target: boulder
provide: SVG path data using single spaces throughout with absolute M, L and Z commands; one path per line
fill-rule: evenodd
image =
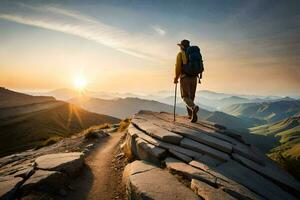
M 83 153 L 75 152 L 71 152 L 73 153 L 61 153 L 44 155 L 39 157 L 35 160 L 36 165 L 38 169 L 48 170 L 53 171 L 58 171 L 68 173 L 66 174 L 72 175 L 80 170 L 83 166 L 84 162 Z
M 0 177 L 0 198 L 1 200 L 5 200 L 14 199 L 17 189 L 19 188 L 23 181 L 23 178 L 10 176 L 3 176 L 5 177 Z
M 170 173 L 143 161 L 134 161 L 126 166 L 124 171 L 123 180 L 126 186 L 127 193 L 128 199 L 141 200 L 172 200 L 199 200 L 198 196 L 196 195 L 189 189 L 181 183 L 173 176 Z

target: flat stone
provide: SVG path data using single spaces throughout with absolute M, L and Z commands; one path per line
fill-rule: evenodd
M 150 143 L 156 146 L 169 150 L 173 150 L 180 153 L 185 155 L 196 159 L 197 158 L 202 156 L 203 154 L 181 147 L 177 145 L 176 145 L 161 141 L 146 134 L 142 131 L 138 130 L 138 129 L 131 125 L 129 125 L 128 129 L 129 135 L 130 135 L 141 138 Z
M 230 129 L 222 129 L 224 130 L 219 130 L 220 133 L 224 134 L 236 139 L 237 140 L 242 143 L 246 143 L 245 142 L 241 134 L 234 130 Z
M 230 158 L 231 157 L 227 154 L 223 152 L 219 151 L 204 144 L 202 144 L 193 140 L 186 138 L 185 138 L 180 142 L 180 146 L 205 154 L 209 155 L 220 160 L 225 161 L 229 160 Z
M 149 171 L 153 169 L 157 168 L 157 167 L 148 162 L 144 161 L 139 161 L 137 160 L 130 163 L 127 165 L 126 166 L 123 172 L 123 180 L 124 182 L 128 181 L 129 177 L 129 176 L 146 171 Z
M 208 155 L 204 155 L 196 159 L 199 161 L 206 164 L 207 165 L 213 167 L 215 167 L 223 163 L 224 162 L 220 160 L 212 157 Z
M 245 165 L 256 172 L 263 175 L 263 176 L 267 177 L 272 180 L 275 181 L 279 182 L 299 192 L 300 190 L 300 183 L 284 171 L 281 169 L 275 164 L 271 162 L 265 162 L 266 164 L 267 165 L 263 166 L 244 157 L 239 155 L 240 154 L 232 154 L 233 158 L 238 161 Z
M 148 199 L 157 200 L 165 200 L 169 199 L 176 200 L 199 200 L 198 196 L 192 192 L 192 191 L 182 184 L 174 177 L 169 173 L 159 168 L 153 166 L 142 161 L 135 161 L 129 164 L 125 168 L 123 178 L 123 182 L 125 183 L 127 191 L 128 199 L 145 200 L 150 200 Z
M 83 157 L 84 153 L 75 152 L 71 152 L 73 153 L 61 153 L 44 155 L 39 157 L 35 160 L 38 169 L 50 170 L 64 172 L 70 175 L 71 175 L 79 171 L 83 166 L 84 161 Z
M 204 163 L 197 161 L 192 161 L 188 164 L 194 167 L 202 170 L 216 177 L 216 184 L 220 187 L 225 191 L 238 199 L 265 199 L 251 191 L 242 185 L 227 177 L 220 171 L 221 172 L 216 171 L 215 167 L 213 167 L 209 166 Z
M 179 134 L 183 136 L 196 141 L 207 145 L 211 147 L 227 153 L 231 153 L 232 151 L 232 144 L 223 140 L 221 140 L 215 137 L 209 135 L 205 133 L 198 131 L 187 128 L 180 126 L 169 125 L 171 124 L 169 123 L 165 123 L 157 120 L 156 125 L 159 125 L 164 128 L 168 130 Z
M 162 159 L 166 154 L 166 150 L 156 146 L 147 142 L 141 138 L 136 138 L 137 156 L 142 160 L 148 161 L 152 163 L 154 163 L 158 165 L 160 164 L 160 159 Z
M 143 111 L 138 113 L 138 114 L 133 117 L 137 118 L 146 119 L 146 120 L 151 118 L 152 119 L 160 120 L 160 122 L 163 122 L 171 124 L 174 126 L 179 127 L 183 127 L 194 130 L 207 135 L 226 141 L 230 143 L 234 143 L 238 142 L 237 140 L 233 138 L 223 134 L 217 132 L 215 131 L 220 129 L 213 128 L 210 126 L 206 126 L 202 124 L 194 123 L 190 123 L 188 119 L 185 117 L 181 116 L 177 116 L 176 118 L 176 122 L 174 124 L 173 118 L 173 114 L 171 117 L 169 113 L 158 113 L 150 111 Z
M 265 155 L 262 156 L 264 157 L 259 156 L 257 153 L 252 150 L 251 146 L 244 144 L 238 143 L 235 145 L 233 145 L 233 153 L 236 153 L 245 157 L 259 164 L 264 166 L 265 165 L 264 160 Z
M 133 118 L 131 122 L 149 135 L 156 138 L 166 142 L 175 144 L 179 144 L 183 137 L 182 136 L 175 133 L 169 131 L 153 124 L 150 122 L 143 120 Z
M 227 193 L 220 189 L 218 189 L 201 181 L 194 179 L 192 179 L 191 184 L 191 188 L 193 191 L 204 199 L 207 200 L 235 200 L 235 198 L 234 198 Z
M 0 199 L 7 200 L 14 199 L 14 197 L 18 188 L 19 188 L 23 181 L 23 179 L 19 177 L 8 176 L 0 177 Z
M 181 153 L 171 149 L 172 150 L 169 150 L 170 153 L 179 159 L 187 163 L 191 162 L 192 160 L 192 158 Z
M 58 193 L 59 189 L 63 187 L 66 180 L 66 175 L 63 173 L 57 171 L 53 171 L 37 170 L 29 179 L 25 181 L 21 188 L 22 193 L 26 194 L 33 190 L 46 191 L 44 192 Z
M 211 129 L 218 130 L 222 129 L 226 129 L 227 128 L 223 126 L 213 122 L 202 120 L 200 120 L 196 123 L 192 123 L 196 125 L 204 126 Z M 159 113 L 153 113 L 157 116 L 160 116 L 164 118 L 170 120 L 168 121 L 173 121 L 173 115 L 171 113 L 161 112 Z M 178 116 L 177 114 L 176 119 L 176 121 L 178 121 L 182 123 L 188 124 L 190 123 L 190 119 L 189 119 L 185 116 Z
M 190 180 L 195 179 L 197 179 L 205 182 L 212 185 L 212 184 L 216 184 L 216 177 L 204 171 L 193 167 L 176 159 L 169 157 L 168 156 L 165 160 L 166 167 L 171 171 L 178 173 Z
M 218 172 L 223 174 L 227 177 L 243 185 L 265 198 L 270 199 L 278 200 L 287 199 L 297 199 L 281 189 L 281 188 L 270 181 L 251 170 L 243 166 L 237 162 L 233 160 L 231 160 L 215 168 Z
M 137 117 L 141 118 L 142 120 L 146 120 L 146 121 L 158 126 L 172 132 L 177 133 L 183 136 L 202 143 L 217 149 L 221 151 L 223 151 L 227 153 L 231 153 L 232 151 L 232 144 L 229 142 L 223 140 L 216 137 L 214 137 L 210 134 L 202 130 L 194 130 L 181 125 L 178 125 L 175 123 L 168 122 L 164 120 L 158 118 L 152 115 L 143 115 L 139 114 Z

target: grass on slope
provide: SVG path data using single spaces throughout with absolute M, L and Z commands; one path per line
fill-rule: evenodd
M 251 129 L 251 133 L 262 135 L 271 136 L 277 140 L 274 143 L 274 147 L 270 150 L 268 154 L 271 158 L 277 162 L 288 171 L 300 180 L 300 116 L 297 117 L 294 117 L 283 120 L 274 124 L 257 127 Z
M 93 125 L 108 123 L 117 123 L 120 121 L 114 117 L 88 112 L 78 107 L 67 103 L 54 108 L 26 114 L 11 118 L 1 120 L 0 125 L 0 155 L 3 155 L 23 150 L 40 146 L 43 143 L 51 138 L 57 140 L 62 137 L 67 137 L 73 134 L 81 131 Z M 49 141 L 50 143 L 54 141 Z
M 278 122 L 270 125 L 268 124 L 260 126 L 254 127 L 255 128 L 250 128 L 251 133 L 255 134 L 264 135 L 271 135 L 275 136 L 276 134 L 290 129 L 295 127 L 299 125 L 299 123 L 296 116 L 296 118 L 288 118 L 284 120 Z

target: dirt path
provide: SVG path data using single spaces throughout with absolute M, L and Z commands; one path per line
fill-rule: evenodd
M 124 134 L 123 132 L 116 132 L 111 134 L 111 136 L 104 139 L 99 143 L 97 145 L 93 151 L 86 159 L 86 166 L 81 175 L 70 184 L 72 191 L 65 197 L 62 199 L 79 200 L 87 199 L 91 200 L 95 199 L 100 200 L 121 199 L 125 199 L 125 190 L 121 183 L 123 167 L 125 166 L 125 160 L 120 155 L 120 150 L 119 146 L 121 138 Z

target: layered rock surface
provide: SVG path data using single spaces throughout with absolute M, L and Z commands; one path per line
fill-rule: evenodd
M 124 175 L 124 181 L 127 186 L 128 196 L 132 199 L 170 199 L 177 199 L 170 196 L 167 198 L 156 194 L 172 194 L 181 188 L 185 185 L 190 189 L 184 192 L 189 195 L 193 191 L 199 197 L 207 199 L 297 199 L 300 193 L 300 183 L 257 149 L 246 141 L 240 134 L 214 123 L 203 121 L 195 123 L 190 123 L 187 118 L 178 116 L 173 123 L 173 115 L 168 113 L 161 113 L 146 111 L 141 111 L 134 116 L 128 129 L 127 137 L 123 146 L 124 151 L 128 158 L 132 160 L 144 160 L 142 161 L 135 161 L 127 166 Z M 165 183 L 165 179 L 168 180 L 170 175 L 179 178 L 170 180 L 169 184 Z M 194 199 L 194 197 L 183 196 L 179 199 Z M 154 180 L 148 181 L 152 175 Z

